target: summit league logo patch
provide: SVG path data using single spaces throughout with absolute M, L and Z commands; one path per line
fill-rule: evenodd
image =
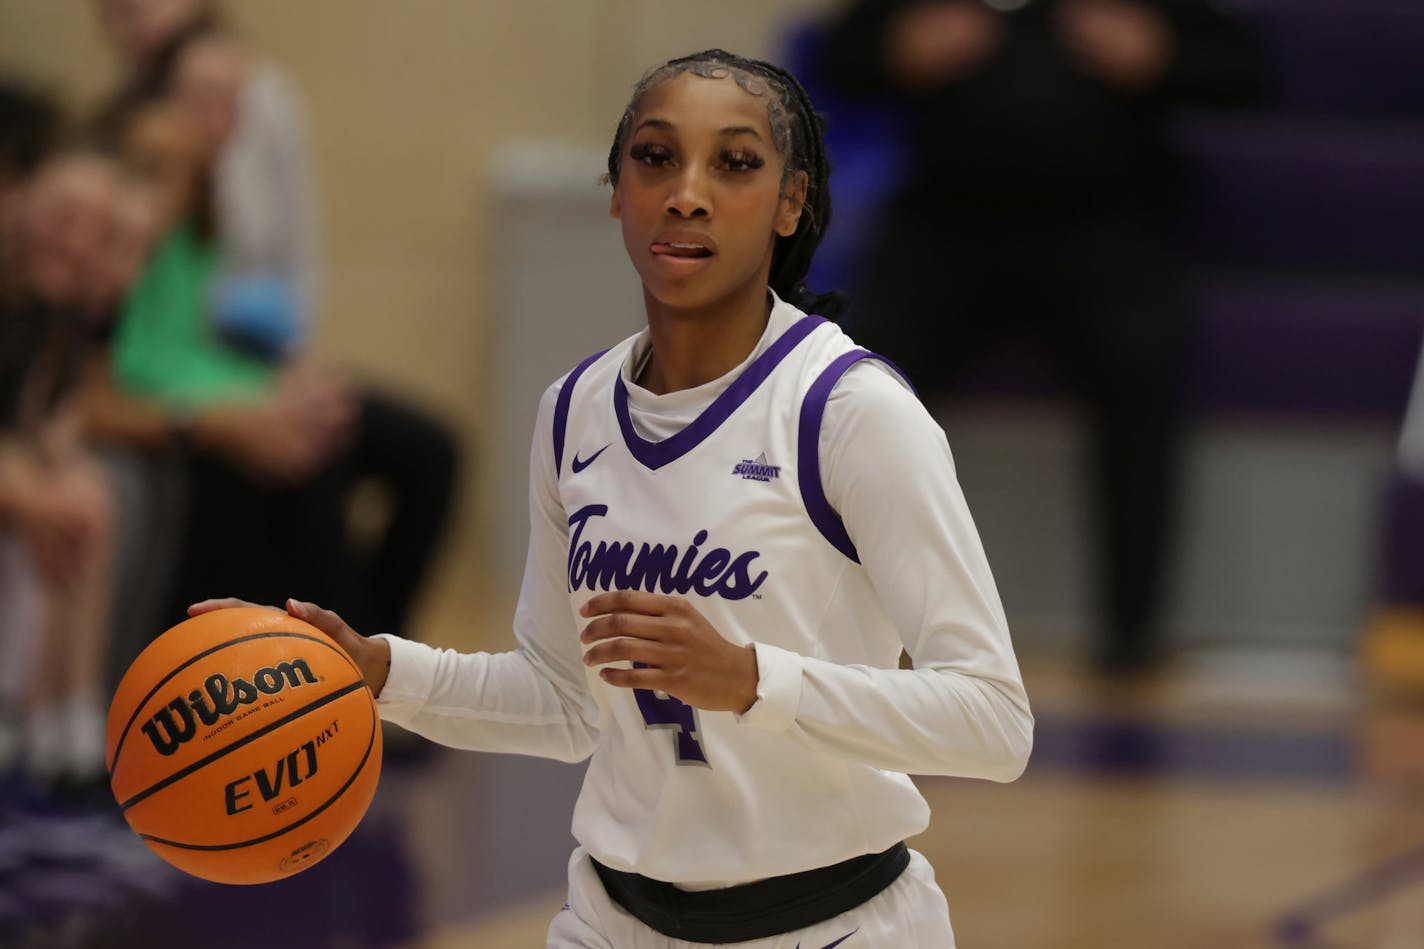
M 761 452 L 755 460 L 743 460 L 734 467 L 732 474 L 739 476 L 746 480 L 769 482 L 779 477 L 781 467 L 768 464 L 765 453 Z

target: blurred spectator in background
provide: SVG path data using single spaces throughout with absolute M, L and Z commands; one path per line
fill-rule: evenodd
M 8 89 L 0 93 L 4 106 L 0 207 L 0 595 L 0 714 L 9 706 L 10 723 L 0 722 L 0 765 L 23 749 L 26 776 L 44 786 L 63 784 L 82 788 L 103 782 L 106 691 L 103 675 L 109 642 L 115 542 L 113 493 L 104 472 L 84 443 L 75 390 L 91 346 L 95 326 L 89 317 L 100 294 L 112 292 L 125 275 L 116 264 L 120 182 L 117 166 L 101 154 L 72 148 L 41 159 L 46 132 L 57 123 L 42 101 Z
M 315 194 L 302 117 L 282 76 L 269 64 L 252 57 L 234 38 L 215 29 L 202 29 L 183 45 L 173 66 L 172 92 L 197 125 L 206 155 L 214 165 L 213 198 L 223 270 L 210 301 L 221 333 L 232 342 L 275 357 L 292 350 L 308 336 L 317 288 Z
M 300 108 L 280 74 L 217 23 L 213 3 L 202 0 L 102 0 L 101 17 L 125 63 L 125 80 L 101 116 L 101 125 L 123 141 L 132 160 L 163 177 L 168 220 L 166 235 L 120 313 L 109 365 L 96 375 L 95 404 L 109 407 L 102 428 L 135 444 L 182 443 L 189 453 L 187 523 L 180 568 L 166 621 L 178 619 L 185 604 L 221 591 L 245 590 L 247 598 L 275 603 L 292 594 L 329 596 L 336 609 L 385 630 L 401 631 L 447 518 L 457 458 L 453 440 L 440 424 L 398 401 L 355 386 L 313 363 L 301 347 L 310 336 L 316 284 L 315 197 Z M 370 545 L 357 544 L 346 525 L 352 488 L 370 479 L 383 488 L 389 513 Z
M 1125 673 L 1149 666 L 1160 648 L 1156 630 L 1171 516 L 1185 327 L 1181 266 L 1168 245 L 1167 226 L 1176 196 L 1173 168 L 1161 131 L 1167 113 L 1182 104 L 1230 104 L 1250 98 L 1257 80 L 1250 38 L 1220 4 L 1206 0 L 859 0 L 834 23 L 827 41 L 827 74 L 848 93 L 898 95 L 912 112 L 914 154 L 907 180 L 886 214 L 862 271 L 853 320 L 857 339 L 899 363 L 921 389 L 939 390 L 954 384 L 989 345 L 1009 335 L 1029 334 L 1058 361 L 1091 417 L 1096 508 L 1100 514 L 1100 668 Z
M 160 94 L 173 94 L 195 124 L 206 162 L 211 165 L 211 195 L 221 271 L 209 296 L 216 320 L 235 342 L 278 356 L 305 340 L 318 299 L 318 242 L 317 200 L 302 111 L 293 87 L 273 64 L 256 56 L 219 26 L 213 0 L 104 0 L 100 6 L 104 26 L 121 58 L 125 74 L 104 112 L 111 125 L 134 105 Z
M 95 358 L 87 378 L 85 405 L 88 430 L 107 447 L 106 457 L 126 491 L 127 582 L 121 585 L 128 606 L 118 618 L 119 647 L 112 672 L 116 676 L 153 635 L 182 616 L 180 586 L 215 557 L 231 557 L 232 582 L 250 582 L 249 573 L 282 566 L 281 553 L 252 568 L 242 565 L 251 541 L 242 531 L 270 526 L 237 501 L 211 496 L 205 474 L 212 467 L 224 472 L 235 466 L 254 479 L 305 478 L 334 451 L 351 413 L 335 383 L 284 400 L 267 398 L 276 371 L 268 361 L 221 346 L 204 321 L 203 298 L 216 265 L 210 241 L 200 138 L 187 114 L 169 99 L 157 99 L 132 109 L 117 141 L 127 162 L 151 183 L 131 188 L 131 201 L 145 204 L 159 239 L 139 278 L 114 312 L 110 346 Z M 216 505 L 215 516 L 235 519 L 197 548 L 184 541 L 200 518 Z M 212 551 L 233 544 L 230 553 Z

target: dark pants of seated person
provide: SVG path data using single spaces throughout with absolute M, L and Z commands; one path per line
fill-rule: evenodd
M 1129 213 L 1087 219 L 979 221 L 972 226 L 949 215 L 926 216 L 913 202 L 904 202 L 889 215 L 865 263 L 849 327 L 857 341 L 897 362 L 925 396 L 947 392 L 992 345 L 1010 336 L 1026 337 L 1051 357 L 1086 408 L 1091 425 L 1093 502 L 1099 517 L 1097 589 L 1101 617 L 1100 662 L 1111 670 L 1131 670 L 1147 662 L 1157 649 L 1156 632 L 1171 518 L 1179 422 L 1179 392 L 1185 341 L 1181 277 L 1177 261 L 1154 229 Z
M 384 488 L 391 505 L 390 518 L 372 550 L 356 552 L 362 587 L 367 591 L 373 632 L 402 633 L 410 610 L 441 540 L 448 519 L 459 461 L 453 436 L 427 416 L 395 400 L 367 393 L 363 399 L 360 436 L 347 459 L 351 480 L 373 479 Z
M 220 460 L 197 455 L 190 459 L 190 504 L 184 556 L 172 602 L 172 617 L 181 618 L 186 604 L 212 596 L 234 596 L 260 603 L 281 605 L 289 595 L 333 609 L 361 633 L 402 632 L 410 608 L 443 533 L 449 509 L 457 460 L 454 441 L 442 427 L 426 416 L 395 401 L 365 393 L 354 444 L 324 470 L 301 484 L 280 487 L 255 483 Z M 367 478 L 377 479 L 390 501 L 390 517 L 371 551 L 358 549 L 348 525 L 348 505 L 354 485 Z
M 116 689 L 125 671 L 156 634 L 174 621 L 169 602 L 175 574 L 179 566 L 186 527 L 187 494 L 186 459 L 177 451 L 145 452 L 107 444 L 99 452 L 118 500 L 119 540 L 108 675 L 110 692 Z

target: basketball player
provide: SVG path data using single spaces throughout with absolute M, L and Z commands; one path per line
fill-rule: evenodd
M 450 746 L 591 760 L 573 819 L 568 905 L 550 924 L 549 946 L 632 949 L 732 943 L 769 949 L 954 945 L 948 910 L 927 861 L 902 843 L 928 826 L 928 807 L 906 772 L 1012 780 L 1023 770 L 1031 744 L 1031 715 L 990 571 L 958 486 L 944 435 L 898 374 L 820 317 L 840 301 L 811 294 L 801 282 L 830 217 L 821 121 L 795 79 L 777 67 L 714 50 L 671 61 L 643 78 L 619 124 L 609 159 L 612 211 L 644 288 L 648 328 L 578 366 L 544 393 L 531 452 L 531 543 L 515 626 L 519 649 L 501 654 L 457 654 L 390 637 L 360 638 L 328 610 L 289 600 L 287 610 L 332 634 L 359 662 L 386 718 Z M 194 613 L 235 603 L 229 600 L 194 605 Z M 897 668 L 902 647 L 915 668 Z

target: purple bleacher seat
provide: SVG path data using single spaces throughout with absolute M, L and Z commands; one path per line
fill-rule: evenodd
M 1203 279 L 1195 292 L 1191 390 L 1194 407 L 1210 414 L 1238 414 L 1312 418 L 1317 417 L 1397 419 L 1403 415 L 1424 329 L 1424 283 L 1387 285 L 1370 282 L 1287 279 L 1214 275 Z
M 1377 273 L 1424 272 L 1424 241 L 1417 239 L 1424 216 L 1424 122 L 1413 122 L 1248 114 L 1201 114 L 1182 117 L 1173 127 L 1173 140 L 1183 158 L 1188 191 L 1182 228 L 1191 256 L 1201 262 L 1234 266 L 1317 271 L 1323 268 Z
M 1424 282 L 1386 285 L 1358 282 L 1267 278 L 1212 273 L 1199 280 L 1190 300 L 1193 336 L 1188 360 L 1190 409 L 1204 417 L 1246 417 L 1282 419 L 1399 420 L 1405 407 L 1424 330 Z M 1028 343 L 1011 341 L 973 367 L 955 390 L 959 396 L 1000 400 L 1035 399 L 1063 394 L 1065 381 L 1043 354 Z
M 1256 28 L 1266 68 L 1268 107 L 1277 110 L 1329 114 L 1424 116 L 1424 4 L 1416 0 L 1236 0 Z

